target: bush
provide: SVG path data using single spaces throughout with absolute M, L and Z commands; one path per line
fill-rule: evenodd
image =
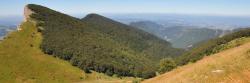
M 173 59 L 171 58 L 165 58 L 160 61 L 160 66 L 159 71 L 160 73 L 164 73 L 170 71 L 175 68 L 177 67 L 177 66 Z

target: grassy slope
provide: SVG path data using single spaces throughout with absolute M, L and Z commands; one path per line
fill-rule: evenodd
M 176 69 L 172 71 L 156 77 L 148 80 L 144 81 L 144 83 L 249 83 L 250 81 L 250 53 L 250 44 L 249 42 L 244 44 L 242 44 L 247 41 L 249 41 L 249 38 L 243 38 L 240 42 L 236 40 L 232 40 L 234 41 L 227 43 L 230 44 L 224 47 L 238 45 L 233 42 L 239 43 L 244 45 L 239 46 L 234 48 L 229 49 L 213 55 L 206 57 L 199 61 L 193 64 L 189 64 L 182 67 Z
M 91 74 L 87 74 L 86 76 L 87 80 L 86 78 L 85 80 L 81 82 L 76 82 L 79 83 L 130 83 L 139 82 L 143 79 L 140 78 L 128 77 L 119 77 L 111 76 L 113 77 L 109 76 L 108 76 L 105 74 L 104 73 L 92 72 Z
M 81 78 L 84 78 L 85 76 L 84 72 L 79 69 L 72 66 L 67 62 L 47 55 L 42 53 L 39 49 L 39 46 L 41 42 L 41 37 L 40 33 L 38 33 L 35 27 L 32 23 L 28 22 L 22 24 L 22 26 L 23 30 L 14 32 L 8 35 L 8 36 L 0 45 L 0 83 L 21 83 L 25 82 L 29 83 L 31 82 L 42 83 L 46 81 L 48 83 L 65 83 L 77 81 L 81 81 Z
M 71 66 L 71 64 L 66 61 L 44 54 L 39 48 L 41 41 L 42 37 L 33 23 L 29 22 L 26 22 L 21 25 L 22 30 L 13 32 L 6 37 L 0 44 L 0 83 L 45 83 L 43 82 L 50 83 L 69 83 L 73 82 L 86 83 L 125 83 L 140 80 L 140 79 L 129 77 L 117 78 L 119 77 L 110 77 L 106 75 L 100 73 L 96 73 L 96 72 L 90 74 L 86 74 L 81 70 L 75 67 Z

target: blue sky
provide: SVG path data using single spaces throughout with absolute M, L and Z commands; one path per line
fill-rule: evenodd
M 56 10 L 67 14 L 73 14 L 94 13 L 161 13 L 182 14 L 192 14 L 213 15 L 227 15 L 232 16 L 250 16 L 250 0 L 1 0 L 0 3 L 0 12 L 1 10 L 0 16 L 5 16 L 22 15 L 23 11 L 23 7 L 27 4 L 32 3 L 42 5 Z

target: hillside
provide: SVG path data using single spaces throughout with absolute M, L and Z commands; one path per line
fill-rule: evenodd
M 196 62 L 197 63 L 193 63 L 177 68 L 172 71 L 156 77 L 145 81 L 142 83 L 249 83 L 250 81 L 250 72 L 249 74 L 250 67 L 250 63 L 249 59 L 250 55 L 250 47 L 249 38 L 240 38 L 234 40 L 229 43 L 225 44 L 227 46 L 223 46 L 225 47 L 238 46 L 234 48 L 233 48 L 205 57 L 201 60 Z
M 72 64 L 68 62 L 44 53 L 40 47 L 41 47 L 42 41 L 44 38 L 41 32 L 41 27 L 36 26 L 37 21 L 31 19 L 27 13 L 27 11 L 30 12 L 30 11 L 26 6 L 25 11 L 25 18 L 24 22 L 22 22 L 18 28 L 18 31 L 14 31 L 7 35 L 0 43 L 0 83 L 45 83 L 43 82 L 50 83 L 91 83 L 130 83 L 134 81 L 138 81 L 142 80 L 140 78 L 126 77 L 119 77 L 115 75 L 111 77 L 103 73 L 99 73 L 94 71 L 92 71 L 88 74 L 83 71 L 79 68 L 72 66 Z
M 21 25 L 22 31 L 17 31 L 13 32 L 6 37 L 0 44 L 0 82 L 3 83 L 34 83 L 32 82 L 40 83 L 44 82 L 46 80 L 47 83 L 63 83 L 76 82 L 80 81 L 85 78 L 85 73 L 79 69 L 74 67 L 69 63 L 65 61 L 47 55 L 42 52 L 39 48 L 42 38 L 41 34 L 37 32 L 37 29 L 33 23 L 29 22 L 26 22 Z
M 172 47 L 170 43 L 165 41 L 164 40 L 157 37 L 156 36 L 142 30 L 117 22 L 113 20 L 97 14 L 90 14 L 83 18 L 82 17 L 82 21 L 87 24 L 92 25 L 90 26 L 97 28 L 95 29 L 106 35 L 111 37 L 114 41 L 119 42 L 126 45 L 127 46 L 129 46 L 129 48 L 134 50 L 138 52 L 142 52 L 143 54 L 147 55 L 151 58 L 157 60 L 167 57 L 175 57 L 183 53 L 183 50 L 181 49 L 177 49 Z
M 140 79 L 129 77 L 110 77 L 106 75 L 101 73 L 93 72 L 91 74 L 87 74 L 83 71 L 80 69 L 73 66 L 69 63 L 60 59 L 53 57 L 43 53 L 39 48 L 42 40 L 41 32 L 37 32 L 37 28 L 34 23 L 28 21 L 21 24 L 20 28 L 23 30 L 19 31 L 15 31 L 9 34 L 0 44 L 0 83 L 45 83 L 43 82 L 50 83 L 70 83 L 74 82 L 81 83 L 122 83 L 126 82 L 130 83 L 133 81 L 139 81 Z
M 148 78 L 154 76 L 158 66 L 157 64 L 160 59 L 167 57 L 175 57 L 182 54 L 183 50 L 171 47 L 171 44 L 152 35 L 146 32 L 140 30 L 121 23 L 117 22 L 105 17 L 95 14 L 88 14 L 85 18 L 81 20 L 59 12 L 37 5 L 31 4 L 27 6 L 28 10 L 26 12 L 26 20 L 31 20 L 37 23 L 38 31 L 42 33 L 43 38 L 40 46 L 43 52 L 50 55 L 69 61 L 73 65 L 82 69 L 88 73 L 92 70 L 104 73 L 108 75 L 129 76 L 133 76 L 137 77 Z
M 134 22 L 130 23 L 130 25 L 153 34 L 161 38 L 170 42 L 173 46 L 173 47 L 180 48 L 189 48 L 198 43 L 202 41 L 205 41 L 214 38 L 218 37 L 225 34 L 231 32 L 226 30 L 213 29 L 203 28 L 195 26 L 183 26 L 179 25 L 165 26 L 158 24 L 154 22 L 148 21 L 140 21 L 138 22 Z
M 196 44 L 196 46 L 194 46 L 194 48 L 180 56 L 176 59 L 176 62 L 180 65 L 184 65 L 191 62 L 195 62 L 201 59 L 205 56 L 207 56 L 220 52 L 221 50 L 225 50 L 229 48 L 222 46 L 225 45 L 229 42 L 239 38 L 250 37 L 250 30 L 249 28 L 245 28 L 243 29 L 236 30 L 236 31 L 229 34 L 225 35 L 222 37 L 216 38 L 206 41 Z M 236 46 L 232 46 L 235 47 L 239 45 L 234 45 Z M 230 48 L 232 48 L 231 46 Z

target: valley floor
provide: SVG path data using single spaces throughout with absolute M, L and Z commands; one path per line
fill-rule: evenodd
M 201 60 L 195 63 L 191 63 L 182 67 L 180 67 L 172 71 L 148 80 L 147 80 L 142 83 L 250 83 L 250 56 L 250 43 L 247 43 L 240 46 L 226 50 L 216 54 L 206 57 L 205 57 Z

